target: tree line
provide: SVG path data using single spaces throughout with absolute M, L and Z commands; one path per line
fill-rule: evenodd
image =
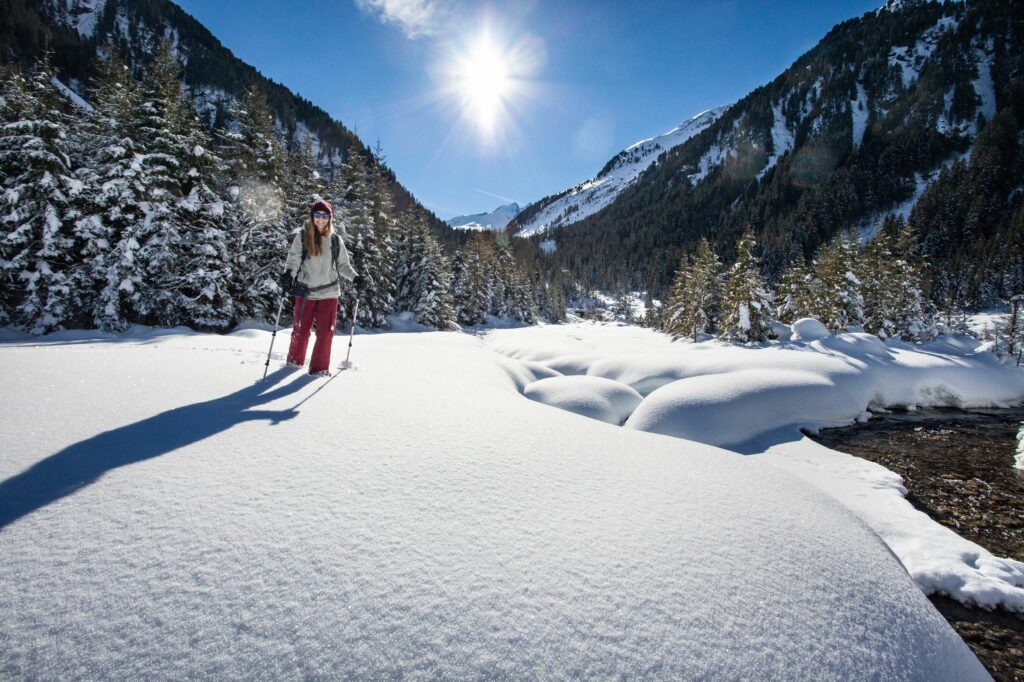
M 430 229 L 431 215 L 416 205 L 396 214 L 379 148 L 367 157 L 351 149 L 344 163 L 321 168 L 310 134 L 298 144 L 282 135 L 260 89 L 252 88 L 235 104 L 224 124 L 212 131 L 198 119 L 193 102 L 181 84 L 181 67 L 169 42 L 164 41 L 137 81 L 110 44 L 104 50 L 85 102 L 59 84 L 46 58 L 28 73 L 4 72 L 0 100 L 0 170 L 3 174 L 0 207 L 0 324 L 13 324 L 37 335 L 64 328 L 96 328 L 118 331 L 135 324 L 162 326 L 186 325 L 204 331 L 226 331 L 246 319 L 270 321 L 283 294 L 277 281 L 292 233 L 303 224 L 312 200 L 330 200 L 359 277 L 344 295 L 347 307 L 359 300 L 359 325 L 383 329 L 392 313 L 410 310 L 417 322 L 441 329 L 480 322 L 490 313 L 532 323 L 544 315 L 556 320 L 545 283 L 529 273 L 510 240 L 482 234 L 450 257 Z
M 824 245 L 808 263 L 799 258 L 790 264 L 774 291 L 766 282 L 754 232 L 747 229 L 736 243 L 737 260 L 726 270 L 709 241 L 702 239 L 692 254 L 685 254 L 676 272 L 670 294 L 663 307 L 649 307 L 647 322 L 679 338 L 697 341 L 712 334 L 723 340 L 744 343 L 764 342 L 777 336 L 777 323 L 790 324 L 801 318 L 815 317 L 834 333 L 859 328 L 883 338 L 917 342 L 929 341 L 941 332 L 967 333 L 966 318 L 961 308 L 940 309 L 924 295 L 925 283 L 935 276 L 920 257 L 921 241 L 916 231 L 899 217 L 888 218 L 862 250 L 849 230 Z M 1024 341 L 1024 323 L 1019 316 L 1019 296 L 1012 301 L 1013 311 L 1005 329 L 1000 330 L 1002 346 L 996 349 L 1012 356 L 1020 355 Z

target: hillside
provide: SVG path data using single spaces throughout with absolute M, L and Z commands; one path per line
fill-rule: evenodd
M 637 180 L 601 210 L 539 238 L 554 239 L 551 269 L 567 268 L 588 285 L 607 289 L 644 288 L 663 293 L 681 256 L 706 235 L 728 262 L 737 237 L 747 225 L 754 228 L 762 242 L 767 273 L 774 280 L 793 259 L 807 258 L 843 228 L 855 227 L 867 238 L 888 215 L 910 219 L 924 239 L 924 255 L 946 279 L 933 281 L 932 288 L 952 287 L 965 302 L 982 303 L 1024 282 L 1024 217 L 1021 213 L 1024 170 L 1024 5 L 1006 0 L 986 0 L 969 3 L 902 2 L 839 24 L 780 76 L 741 99 L 699 134 L 662 154 Z M 518 221 L 525 226 L 544 208 L 544 203 L 525 208 Z
M 182 77 L 203 120 L 213 129 L 224 124 L 230 107 L 250 88 L 257 85 L 265 93 L 280 133 L 291 149 L 299 149 L 308 136 L 319 163 L 328 174 L 354 151 L 373 161 L 371 150 L 357 135 L 312 102 L 292 92 L 285 86 L 267 78 L 253 67 L 237 58 L 204 26 L 169 0 L 8 0 L 0 27 L 0 64 L 30 66 L 49 48 L 51 61 L 60 78 L 81 96 L 95 72 L 97 56 L 109 41 L 115 45 L 137 77 L 152 58 L 158 39 L 170 35 L 184 70 Z M 462 236 L 424 208 L 387 167 L 383 167 L 391 185 L 396 215 L 411 206 L 419 206 L 427 216 L 431 229 L 450 245 L 462 242 Z

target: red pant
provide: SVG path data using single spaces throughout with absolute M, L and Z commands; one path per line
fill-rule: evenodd
M 316 338 L 310 364 L 310 373 L 329 370 L 331 347 L 336 325 L 338 298 L 310 300 L 295 296 L 295 307 L 292 336 L 287 362 L 303 366 L 311 327 L 315 324 Z

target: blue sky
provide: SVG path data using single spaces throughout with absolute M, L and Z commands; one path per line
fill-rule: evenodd
M 593 176 L 611 156 L 639 139 L 663 133 L 703 110 L 738 100 L 757 86 L 767 83 L 820 40 L 834 24 L 876 8 L 883 0 L 690 1 L 630 0 L 522 0 L 490 3 L 450 0 L 175 0 L 240 58 L 310 100 L 359 134 L 372 147 L 379 139 L 389 166 L 422 203 L 443 218 L 485 211 L 512 200 L 523 205 Z

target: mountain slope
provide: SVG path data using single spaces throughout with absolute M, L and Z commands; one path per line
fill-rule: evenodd
M 520 210 L 519 204 L 513 203 L 497 207 L 491 212 L 454 217 L 446 221 L 451 227 L 467 230 L 503 230 L 508 223 L 516 217 Z
M 928 199 L 928 188 L 957 163 L 998 156 L 978 176 L 974 190 L 993 202 L 970 227 L 945 240 L 928 239 L 931 220 L 917 220 L 926 243 L 943 243 L 927 255 L 952 264 L 958 251 L 983 241 L 990 254 L 998 254 L 999 233 L 1005 236 L 1020 205 L 1021 134 L 1024 105 L 1021 93 L 1024 37 L 1024 5 L 1006 0 L 985 0 L 967 5 L 906 2 L 838 24 L 821 42 L 773 81 L 744 97 L 698 134 L 670 150 L 602 210 L 550 235 L 558 245 L 552 256 L 554 268 L 567 268 L 590 286 L 609 288 L 628 286 L 664 291 L 682 254 L 707 236 L 728 261 L 737 236 L 749 225 L 760 235 L 769 276 L 775 277 L 794 259 L 811 256 L 820 244 L 845 227 L 857 226 L 868 233 L 889 214 L 910 216 L 918 199 Z M 542 209 L 527 207 L 519 220 L 524 224 Z
M 699 114 L 665 134 L 639 141 L 619 153 L 608 162 L 596 176 L 568 190 L 541 200 L 524 210 L 516 220 L 515 229 L 520 236 L 528 236 L 575 223 L 597 212 L 614 201 L 622 191 L 636 181 L 643 171 L 655 163 L 662 153 L 681 144 L 711 125 L 728 107 L 719 107 Z
M 358 136 L 315 104 L 262 75 L 259 71 L 234 56 L 208 29 L 169 0 L 8 0 L 0 27 L 0 63 L 29 66 L 49 48 L 52 63 L 63 81 L 81 96 L 93 74 L 98 54 L 109 41 L 114 44 L 138 77 L 151 58 L 158 39 L 170 36 L 183 67 L 182 79 L 195 100 L 200 116 L 212 129 L 224 123 L 231 105 L 248 89 L 258 85 L 266 95 L 281 134 L 289 146 L 298 150 L 308 136 L 321 166 L 328 172 L 354 152 L 372 161 L 375 157 Z M 424 208 L 385 166 L 384 171 L 390 181 L 396 213 L 418 205 L 428 217 L 432 228 L 449 244 L 461 241 L 461 236 Z

